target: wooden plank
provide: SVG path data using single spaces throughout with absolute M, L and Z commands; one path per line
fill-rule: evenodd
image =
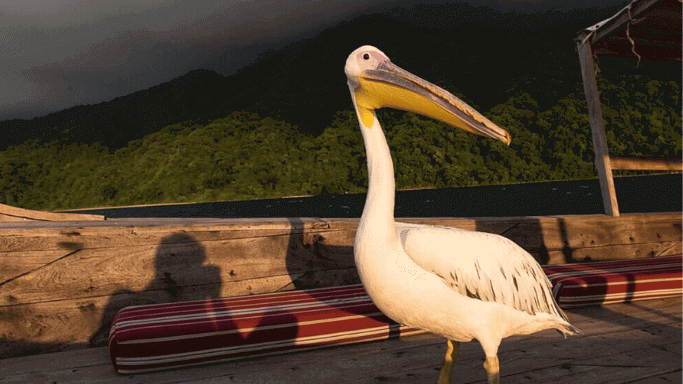
M 612 359 L 601 358 L 594 361 L 586 361 L 566 363 L 543 369 L 533 370 L 512 376 L 505 375 L 505 381 L 522 382 L 548 382 L 573 384 L 577 382 L 577 378 L 582 378 L 580 382 L 589 383 L 605 382 L 605 378 L 614 383 L 623 383 L 635 379 L 643 378 L 672 371 L 670 362 L 674 356 L 668 352 L 649 349 L 645 355 L 642 350 L 637 350 L 614 354 Z M 624 365 L 623 361 L 629 362 Z M 593 378 L 600 378 L 599 381 Z M 615 359 L 617 362 L 612 363 Z
M 628 364 L 637 366 L 627 373 L 631 375 L 651 375 L 672 369 L 672 356 L 675 362 L 676 358 L 670 353 L 651 346 L 647 337 L 642 335 L 640 330 L 628 330 L 619 335 L 612 333 L 608 335 L 591 336 L 559 340 L 555 337 L 536 337 L 529 341 L 508 340 L 502 345 L 510 345 L 509 349 L 499 352 L 501 368 L 501 382 L 510 383 L 545 382 L 571 382 L 592 383 L 592 377 L 601 377 L 604 382 L 624 383 L 624 373 L 616 374 L 613 381 L 604 381 L 615 368 L 628 369 Z M 401 367 L 391 363 L 392 359 L 385 357 L 376 367 L 382 367 L 382 374 L 389 382 L 410 382 L 407 373 L 421 377 L 423 382 L 433 380 L 439 367 L 439 353 L 435 349 L 445 350 L 436 346 L 418 351 L 425 356 L 424 368 L 414 365 L 415 359 L 410 359 L 409 365 L 404 361 Z M 486 377 L 481 365 L 483 354 L 476 343 L 468 343 L 461 346 L 461 355 L 457 361 L 452 382 L 485 383 Z M 646 351 L 658 365 L 650 366 L 645 369 L 639 369 L 637 359 L 632 360 L 623 366 L 603 364 L 592 366 L 593 362 L 608 356 L 630 357 Z M 427 362 L 432 360 L 432 366 Z
M 633 157 L 620 157 L 610 156 L 611 165 L 613 170 L 656 170 L 683 171 L 683 163 L 681 158 L 655 158 Z
M 101 215 L 79 214 L 63 213 L 29 210 L 10 206 L 4 204 L 0 204 L 0 222 L 5 221 L 24 221 L 29 220 L 52 221 L 85 221 L 96 220 L 98 221 L 105 220 L 105 217 Z
M 107 347 L 92 348 L 69 351 L 65 352 L 51 353 L 29 356 L 18 357 L 0 360 L 0 377 L 6 378 L 12 375 L 37 374 L 64 369 L 73 369 L 85 366 L 108 365 L 111 367 Z
M 326 225 L 325 219 L 301 217 L 293 217 L 289 218 L 118 218 L 101 221 L 89 221 L 55 222 L 42 221 L 7 223 L 0 222 L 0 232 L 7 235 L 24 233 L 24 231 L 33 229 L 40 230 L 60 230 L 76 228 L 144 228 L 172 227 L 177 228 L 200 226 L 228 226 L 234 229 L 246 230 L 255 228 L 262 229 L 285 229 L 293 227 L 300 228 L 316 228 Z
M 45 251 L 25 251 L 20 253 L 16 253 L 14 257 L 9 256 L 7 257 L 0 256 L 0 291 L 2 285 L 6 284 L 7 281 L 41 268 L 48 264 L 54 262 L 70 252 L 66 250 L 47 250 Z
M 404 339 L 370 343 L 171 371 L 140 375 L 119 375 L 114 372 L 104 348 L 0 360 L 0 383 L 21 382 L 47 382 L 68 383 L 81 382 L 104 383 L 220 383 L 228 381 L 232 383 L 268 382 L 292 383 L 324 381 L 328 383 L 347 382 L 433 382 L 445 350 L 444 340 L 428 334 Z M 597 377 L 603 383 L 620 383 L 641 377 L 663 376 L 680 368 L 681 357 L 661 347 L 678 342 L 681 337 L 680 320 L 681 298 L 647 301 L 640 306 L 624 304 L 576 309 L 568 313 L 571 321 L 586 333 L 582 336 L 563 339 L 553 331 L 505 339 L 500 350 L 502 381 L 509 383 L 525 383 L 534 378 L 546 382 L 577 382 L 591 383 Z M 485 379 L 482 365 L 483 353 L 479 344 L 474 343 L 462 343 L 460 356 L 456 363 L 453 382 L 479 382 Z
M 663 374 L 658 374 L 654 376 L 647 377 L 635 380 L 636 381 L 628 381 L 628 384 L 664 384 L 679 383 L 683 382 L 682 371 L 680 368 Z
M 263 220 L 255 219 L 251 221 L 230 219 L 216 220 L 192 220 L 158 219 L 146 221 L 119 219 L 108 220 L 106 225 L 88 226 L 83 223 L 57 227 L 5 228 L 0 227 L 0 252 L 8 252 L 55 249 L 95 249 L 133 245 L 158 245 L 158 244 L 239 239 L 250 239 L 270 236 L 299 234 L 305 232 L 327 231 L 330 224 L 320 219 L 293 218 L 277 220 Z M 187 234 L 188 239 L 184 239 L 176 234 Z
M 634 259 L 647 258 L 678 255 L 683 254 L 683 250 L 681 241 L 675 241 L 673 242 L 666 242 L 635 244 L 615 245 L 590 248 L 585 248 L 569 249 L 558 251 L 548 251 L 548 264 L 561 264 L 571 262 L 581 262 Z M 531 253 L 539 260 L 544 255 Z
M 586 38 L 587 34 L 583 32 L 581 39 L 577 39 L 577 44 L 585 95 L 587 100 L 593 142 L 595 154 L 595 162 L 598 172 L 600 183 L 603 202 L 606 214 L 612 216 L 619 216 L 619 211 L 614 184 L 610 160 L 604 128 L 602 125 L 602 115 L 599 94 L 595 74 L 595 70 L 592 53 L 591 42 Z
M 618 218 L 606 216 L 596 217 L 592 220 L 582 220 L 562 217 L 558 218 L 556 224 L 544 230 L 544 239 L 548 249 L 559 249 L 560 244 L 574 249 L 600 247 L 612 245 L 638 244 L 665 241 L 679 241 L 681 236 L 681 225 L 675 221 L 681 218 L 680 213 L 650 215 L 646 214 L 631 214 L 623 215 Z
M 599 215 L 587 215 L 544 217 L 502 218 L 491 219 L 483 218 L 475 219 L 430 218 L 400 219 L 398 221 L 435 225 L 444 225 L 464 229 L 500 234 L 512 240 L 530 252 L 538 252 L 542 250 L 558 250 L 582 248 L 592 248 L 613 245 L 634 244 L 664 241 L 678 241 L 681 237 L 680 221 L 682 217 L 680 213 L 660 213 L 656 214 L 630 214 L 614 217 Z
M 174 240 L 168 237 L 176 233 L 185 233 L 196 242 L 252 238 L 307 233 L 325 238 L 325 232 L 347 231 L 349 240 L 354 240 L 351 231 L 355 231 L 358 219 L 320 219 L 299 223 L 263 221 L 254 219 L 250 225 L 236 223 L 232 220 L 195 221 L 157 220 L 155 225 L 144 225 L 136 221 L 137 226 L 127 220 L 113 219 L 110 226 L 89 226 L 75 225 L 57 228 L 0 228 L 0 253 L 26 251 L 100 248 L 147 244 L 156 245 L 171 241 L 182 242 L 182 239 Z M 464 219 L 452 218 L 403 218 L 398 221 L 437 225 L 446 225 L 458 228 L 502 234 L 528 249 L 537 249 L 544 246 L 548 249 L 560 249 L 566 246 L 575 247 L 601 246 L 615 244 L 660 241 L 672 241 L 680 238 L 680 227 L 681 213 L 629 214 L 617 219 L 600 215 L 582 215 L 549 217 L 481 218 Z M 351 241 L 343 245 L 353 245 Z

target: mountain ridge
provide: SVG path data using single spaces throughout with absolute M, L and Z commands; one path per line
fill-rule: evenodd
M 326 29 L 311 38 L 292 43 L 276 51 L 268 51 L 251 64 L 226 77 L 208 69 L 196 69 L 170 81 L 101 103 L 77 106 L 29 120 L 15 119 L 0 122 L 0 150 L 33 139 L 43 142 L 78 143 L 100 143 L 113 151 L 168 125 L 186 122 L 205 124 L 210 120 L 224 117 L 235 111 L 246 111 L 287 121 L 308 134 L 319 135 L 331 122 L 338 111 L 352 109 L 342 65 L 348 53 L 360 45 L 369 44 L 377 46 L 390 56 L 396 64 L 454 93 L 476 108 L 484 112 L 520 91 L 528 92 L 542 103 L 551 103 L 577 87 L 580 82 L 578 60 L 572 46 L 572 33 L 613 12 L 615 6 L 567 11 L 545 11 L 529 15 L 501 12 L 485 7 L 476 7 L 465 4 L 417 5 L 410 9 L 394 8 L 386 12 L 359 16 Z M 410 18 L 453 20 L 450 24 L 425 26 L 410 22 Z M 605 73 L 622 71 L 630 65 L 611 61 L 600 67 Z M 668 70 L 666 65 L 644 62 L 640 68 L 651 66 Z M 449 14 L 470 15 L 471 19 L 448 19 Z M 494 36 L 486 36 L 480 31 L 497 31 Z M 527 30 L 519 30 L 529 20 L 533 20 Z M 562 21 L 562 14 L 571 19 Z M 548 29 L 556 20 L 555 29 Z

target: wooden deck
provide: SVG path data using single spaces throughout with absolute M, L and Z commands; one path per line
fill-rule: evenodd
M 375 342 L 192 368 L 137 375 L 118 375 L 109 362 L 107 348 L 94 348 L 0 360 L 0 383 L 198 383 L 334 383 L 345 382 L 368 383 L 382 382 L 397 383 L 434 383 L 445 348 L 444 340 L 429 334 L 402 339 Z M 538 382 L 569 383 L 681 383 L 681 297 L 598 307 L 584 307 L 567 311 L 570 321 L 585 333 L 565 339 L 552 330 L 526 336 L 514 337 L 504 340 L 499 352 L 501 364 L 501 381 L 506 384 Z M 453 383 L 480 383 L 485 381 L 485 373 L 482 367 L 483 353 L 477 342 L 463 344 L 454 372 Z

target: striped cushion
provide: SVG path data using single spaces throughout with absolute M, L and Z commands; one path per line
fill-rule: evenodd
M 682 273 L 681 265 L 682 257 L 678 256 L 631 260 L 598 262 L 545 266 L 543 268 L 552 284 L 555 297 L 561 307 L 566 308 L 589 305 L 596 305 L 679 296 L 683 294 Z
M 116 370 L 121 373 L 139 373 L 192 365 L 227 361 L 288 352 L 416 334 L 423 331 L 398 325 L 386 317 L 374 306 L 361 285 L 348 286 L 199 301 L 127 307 L 119 311 L 112 324 L 109 341 L 109 353 Z M 554 294 L 562 307 L 610 303 L 681 295 L 681 256 L 650 259 L 551 266 L 543 267 L 554 286 Z
M 118 312 L 112 324 L 109 340 L 109 351 L 112 362 L 119 373 L 138 373 L 171 368 L 275 354 L 296 350 L 302 350 L 416 334 L 422 331 L 398 325 L 386 317 L 374 306 L 361 285 L 348 286 L 199 301 L 126 307 Z

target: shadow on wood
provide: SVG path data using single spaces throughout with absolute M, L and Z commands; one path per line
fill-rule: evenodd
M 133 305 L 155 304 L 212 299 L 221 297 L 222 274 L 218 266 L 205 263 L 207 258 L 203 245 L 187 233 L 179 232 L 165 237 L 158 246 L 155 259 L 155 276 L 145 289 L 138 292 L 119 290 L 112 295 L 103 313 L 99 328 L 89 339 L 90 347 L 106 346 L 113 318 L 119 310 Z M 269 328 L 266 319 L 275 315 L 284 321 L 297 322 L 293 315 L 282 309 L 275 309 L 264 314 L 248 333 L 238 332 L 232 333 L 226 332 L 219 337 L 208 337 L 203 339 L 202 348 L 218 348 L 230 345 L 248 344 L 252 338 L 257 341 L 264 337 L 263 331 Z M 203 307 L 205 317 L 221 323 L 226 330 L 238 328 L 231 318 L 225 318 L 225 313 L 230 313 L 230 308 L 222 301 L 212 301 L 211 304 Z M 297 333 L 298 327 L 291 327 L 284 329 L 275 330 L 283 339 L 294 339 Z M 180 284 L 174 279 L 185 280 L 194 276 L 198 281 L 211 282 L 207 284 Z M 158 353 L 169 353 L 168 349 Z
M 137 292 L 125 289 L 118 290 L 112 294 L 104 310 L 99 329 L 89 338 L 89 346 L 103 346 L 107 344 L 110 326 L 117 312 L 127 306 L 164 303 L 194 300 L 210 299 L 220 297 L 221 285 L 221 275 L 220 268 L 214 265 L 205 265 L 206 255 L 203 245 L 187 234 L 179 231 L 163 238 L 157 249 L 154 261 L 155 277 L 145 288 Z M 214 283 L 191 286 L 181 286 L 174 279 L 188 274 L 192 276 L 203 276 L 202 281 L 211 281 Z
M 330 245 L 326 243 L 326 238 L 321 234 L 306 234 L 304 227 L 304 221 L 299 218 L 287 218 L 291 225 L 291 232 L 287 249 L 286 262 L 293 287 L 297 290 L 357 284 L 361 283 L 356 269 L 353 251 L 353 246 Z M 398 323 L 389 327 L 388 339 L 398 338 L 400 334 Z M 343 310 L 355 315 L 366 315 L 366 312 L 358 312 L 354 309 L 349 309 L 349 305 L 344 305 Z M 355 235 L 355 230 L 346 232 L 347 242 L 352 245 Z

